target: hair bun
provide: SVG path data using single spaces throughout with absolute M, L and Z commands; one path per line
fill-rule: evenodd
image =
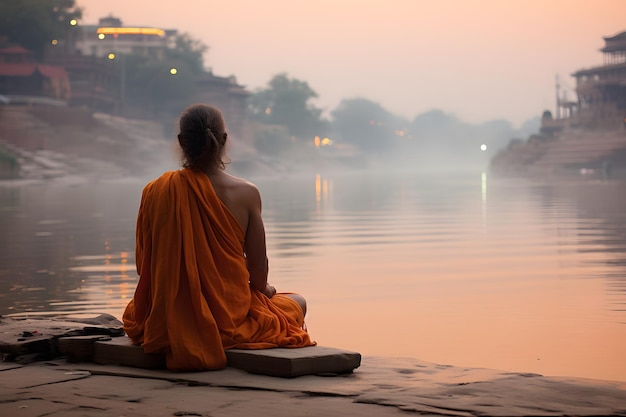
M 188 107 L 181 115 L 179 121 L 180 132 L 179 135 L 179 141 L 184 155 L 183 166 L 187 168 L 208 169 L 219 168 L 223 169 L 225 165 L 222 159 L 223 148 L 226 140 L 225 125 L 221 112 L 217 108 L 203 104 L 195 104 Z

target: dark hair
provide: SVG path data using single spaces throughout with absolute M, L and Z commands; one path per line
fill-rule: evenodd
M 202 170 L 207 168 L 212 169 L 217 167 L 224 169 L 226 164 L 222 159 L 223 150 L 226 143 L 227 134 L 225 128 L 225 123 L 221 112 L 216 108 L 212 106 L 204 104 L 194 104 L 185 109 L 181 115 L 179 121 L 179 130 L 178 138 L 183 154 L 183 166 L 186 168 L 198 169 Z

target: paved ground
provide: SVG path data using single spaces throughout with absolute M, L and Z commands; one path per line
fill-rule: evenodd
M 254 375 L 232 368 L 209 372 L 184 373 L 82 363 L 69 363 L 62 359 L 21 365 L 7 362 L 0 364 L 0 416 L 265 416 L 351 416 L 356 415 L 379 416 L 415 415 L 450 416 L 502 416 L 525 415 L 557 416 L 562 415 L 626 415 L 626 382 L 613 382 L 567 378 L 556 378 L 483 369 L 473 369 L 440 365 L 413 359 L 398 358 L 364 357 L 361 366 L 352 374 L 331 377 L 307 376 L 290 379 Z

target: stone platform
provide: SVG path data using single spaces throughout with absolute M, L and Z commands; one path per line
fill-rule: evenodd
M 218 371 L 196 372 L 174 372 L 152 366 L 159 363 L 143 363 L 145 367 L 123 366 L 85 361 L 88 357 L 71 357 L 33 360 L 27 349 L 37 347 L 47 337 L 51 345 L 61 346 L 59 334 L 76 325 L 71 322 L 60 323 L 53 329 L 46 330 L 35 321 L 16 322 L 0 316 L 0 349 L 7 350 L 7 338 L 12 340 L 11 353 L 5 353 L 5 357 L 20 360 L 0 363 L 0 415 L 29 417 L 86 416 L 94 417 L 133 416 L 201 416 L 224 417 L 263 415 L 291 417 L 319 415 L 346 416 L 365 415 L 369 417 L 418 415 L 429 416 L 626 416 L 626 381 L 605 381 L 566 377 L 546 377 L 535 374 L 437 364 L 410 358 L 365 357 L 353 373 L 305 375 L 294 378 L 278 378 L 229 367 Z M 73 334 L 65 336 L 76 340 L 64 347 L 74 345 L 93 346 L 93 358 L 98 357 L 96 345 L 100 343 L 113 349 L 107 342 L 116 341 L 125 350 L 128 339 L 109 334 L 115 326 L 93 323 L 89 330 L 90 334 Z
M 101 315 L 95 318 L 70 321 L 66 318 L 0 318 L 0 327 L 2 331 L 0 339 L 0 351 L 9 360 L 24 362 L 23 357 L 31 360 L 52 359 L 63 356 L 71 363 L 92 362 L 104 365 L 117 365 L 148 369 L 165 369 L 165 356 L 160 354 L 146 354 L 140 346 L 133 345 L 130 339 L 124 335 L 121 322 L 111 316 Z M 257 350 L 230 349 L 226 351 L 228 366 L 244 370 L 251 373 L 290 378 L 306 375 L 336 375 L 351 372 L 360 366 L 361 357 L 359 353 L 328 347 L 313 346 L 297 349 L 280 348 Z
M 232 417 L 267 416 L 281 417 L 330 416 L 476 416 L 626 416 L 626 383 L 558 377 L 441 365 L 408 358 L 364 357 L 361 365 L 355 372 L 331 377 L 310 375 L 293 378 L 279 378 L 254 374 L 230 367 L 218 371 L 198 372 L 178 372 L 91 363 L 72 363 L 62 360 L 34 362 L 28 365 L 0 362 L 0 416 L 55 417 L 87 416 L 91 417 L 190 416 Z

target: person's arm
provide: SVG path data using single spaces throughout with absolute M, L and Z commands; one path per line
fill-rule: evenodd
M 260 194 L 257 188 L 252 186 L 249 199 L 249 205 L 248 224 L 246 232 L 245 243 L 244 249 L 246 254 L 247 266 L 250 276 L 250 283 L 253 288 L 262 292 L 270 298 L 275 294 L 276 290 L 271 286 L 267 282 L 269 268 L 266 252 L 266 244 L 265 231 L 262 216 L 262 207 Z

